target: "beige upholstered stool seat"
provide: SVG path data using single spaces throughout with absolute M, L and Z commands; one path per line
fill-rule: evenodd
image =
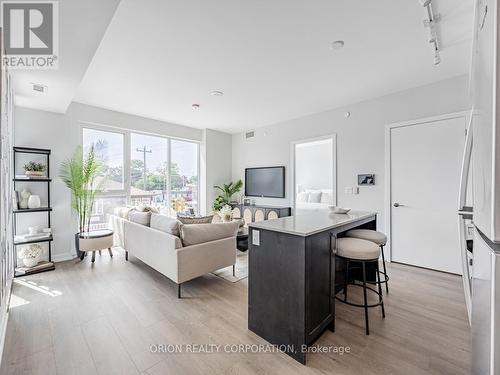
M 348 258 L 354 260 L 368 260 L 377 259 L 380 255 L 380 247 L 376 243 L 361 239 L 344 237 L 346 238 L 338 238 L 336 242 L 336 254 L 341 257 Z
M 345 236 L 354 238 L 361 239 L 373 242 L 380 246 L 386 244 L 387 240 L 387 239 L 386 235 L 380 232 L 372 230 L 364 229 L 354 229 L 347 232 Z

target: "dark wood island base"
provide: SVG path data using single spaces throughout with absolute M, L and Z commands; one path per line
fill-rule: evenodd
M 335 259 L 335 240 L 349 230 L 356 228 L 376 229 L 376 213 L 358 212 L 347 214 L 330 214 L 325 212 L 293 217 L 288 217 L 266 222 L 250 224 L 249 236 L 248 329 L 277 346 L 302 364 L 306 363 L 307 348 L 313 344 L 325 330 L 335 331 L 335 293 L 342 288 L 343 280 L 335 280 L 335 270 L 346 266 Z M 370 270 L 368 278 L 374 280 L 375 276 L 374 270 Z M 337 286 L 332 290 L 333 284 Z

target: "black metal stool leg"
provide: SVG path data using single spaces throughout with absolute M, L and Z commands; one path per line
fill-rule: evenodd
M 347 292 L 349 277 L 349 261 L 347 258 L 346 263 L 346 270 L 345 274 L 344 289 L 344 301 L 347 301 Z
M 385 282 L 386 289 L 386 293 L 389 293 L 387 277 L 386 265 L 385 260 L 384 249 L 384 245 L 382 245 L 381 247 L 380 245 L 381 251 L 381 252 L 383 263 L 384 278 Z M 379 281 L 380 283 L 380 280 Z
M 95 251 L 92 251 L 92 257 L 91 262 L 94 263 L 95 261 Z
M 363 285 L 364 303 L 365 317 L 366 331 L 366 335 L 369 335 L 369 327 L 368 308 L 367 296 L 366 281 L 366 265 L 364 261 L 361 261 L 362 265 L 363 281 Z
M 380 276 L 378 260 L 377 261 L 376 270 L 377 276 L 379 297 L 379 301 L 381 308 L 383 318 L 385 318 L 385 312 L 382 295 L 382 289 L 380 280 Z

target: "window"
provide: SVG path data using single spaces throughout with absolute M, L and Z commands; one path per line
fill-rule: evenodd
M 104 165 L 104 169 L 101 178 L 105 178 L 104 190 L 96 200 L 93 211 L 92 224 L 93 229 L 103 228 L 107 226 L 108 215 L 118 206 L 143 204 L 158 207 L 162 213 L 174 216 L 179 213 L 186 214 L 197 214 L 199 210 L 198 200 L 199 190 L 199 143 L 158 136 L 149 135 L 100 127 L 96 128 L 84 127 L 82 131 L 84 151 L 93 144 Z
M 83 149 L 85 154 L 93 144 L 94 145 L 96 154 L 103 163 L 104 165 L 103 171 L 100 177 L 105 179 L 104 190 L 124 190 L 124 175 L 123 171 L 124 167 L 124 135 L 120 133 L 84 128 L 83 131 Z
M 154 136 L 132 133 L 130 152 L 131 157 L 130 166 L 130 192 L 132 205 L 144 204 L 157 206 L 168 207 L 168 139 Z
M 170 174 L 171 188 L 170 193 L 171 197 L 172 207 L 175 212 L 192 213 L 198 213 L 198 144 L 191 142 L 176 140 L 171 140 L 171 157 Z

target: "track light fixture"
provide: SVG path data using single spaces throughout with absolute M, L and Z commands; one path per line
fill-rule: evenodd
M 440 50 L 437 31 L 436 28 L 436 24 L 440 21 L 441 17 L 438 13 L 435 15 L 432 8 L 432 3 L 431 5 L 432 0 L 419 0 L 420 4 L 425 8 L 426 12 L 427 18 L 423 20 L 424 27 L 428 28 L 429 33 L 428 42 L 432 44 L 433 48 L 434 56 L 434 65 L 438 65 L 441 61 L 440 54 Z

